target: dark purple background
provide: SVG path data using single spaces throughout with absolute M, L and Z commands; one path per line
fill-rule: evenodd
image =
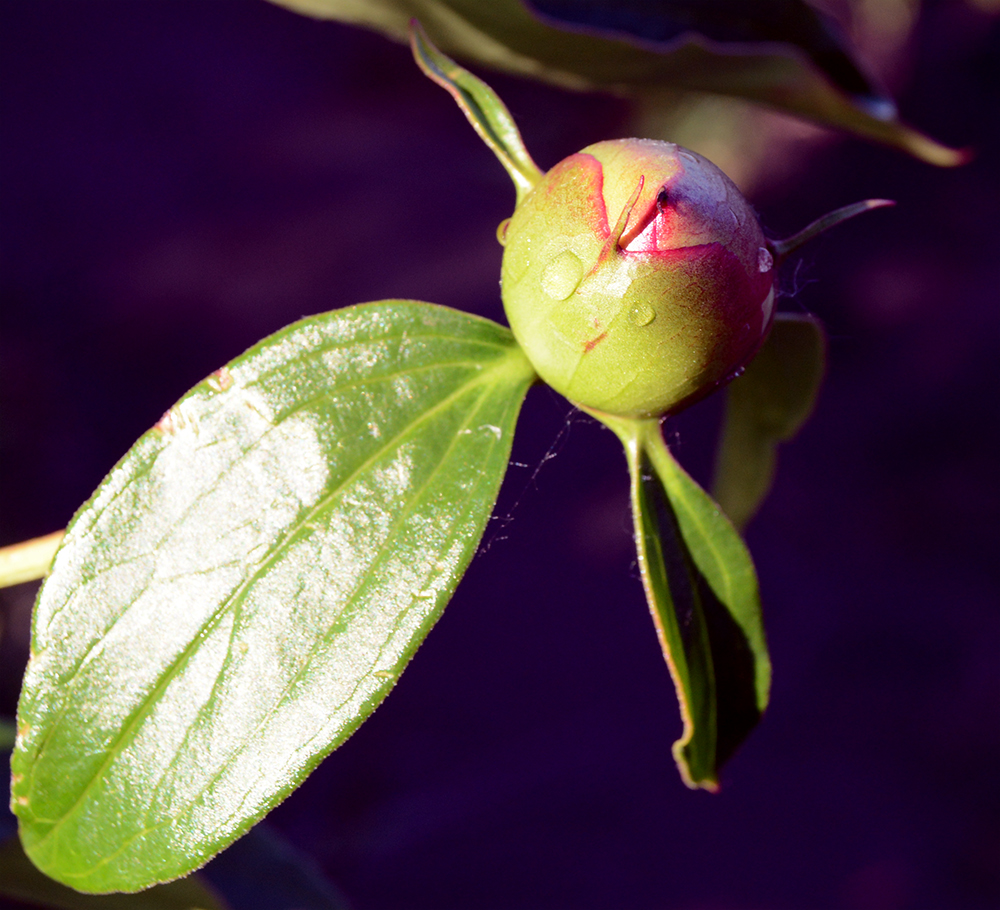
M 1000 613 L 997 602 L 1000 303 L 1000 34 L 997 21 L 956 2 L 931 3 L 917 37 L 913 78 L 900 99 L 904 116 L 945 141 L 979 147 L 973 165 L 940 171 L 890 151 L 848 140 L 818 155 L 797 179 L 753 200 L 771 232 L 786 235 L 827 210 L 871 195 L 899 199 L 899 208 L 866 216 L 809 247 L 783 306 L 818 313 L 832 331 L 830 376 L 814 420 L 783 455 L 777 488 L 748 535 L 760 574 L 775 672 L 772 708 L 725 772 L 721 796 L 686 791 L 669 759 L 680 721 L 633 567 L 624 463 L 615 440 L 546 389 L 529 395 L 498 514 L 454 601 L 384 706 L 270 820 L 317 861 L 359 909 L 674 908 L 678 910 L 984 908 L 1000 905 Z M 132 442 L 187 388 L 262 336 L 305 314 L 387 296 L 419 297 L 501 319 L 495 227 L 514 204 L 509 180 L 441 90 L 420 76 L 406 50 L 376 36 L 253 2 L 0 2 L 0 200 L 2 267 L 0 543 L 60 528 Z M 590 142 L 623 134 L 624 105 L 488 75 L 512 109 L 543 168 Z M 0 652 L 0 711 L 13 712 L 32 585 L 3 593 L 9 628 Z M 705 478 L 718 403 L 707 402 L 678 421 L 677 450 L 698 477 Z

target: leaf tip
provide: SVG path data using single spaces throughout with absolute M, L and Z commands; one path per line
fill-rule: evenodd
M 870 210 L 885 207 L 893 207 L 897 204 L 895 200 L 885 199 L 869 199 L 861 202 L 857 205 L 863 206 L 865 210 Z
M 696 775 L 692 772 L 692 765 L 688 755 L 688 748 L 691 737 L 685 736 L 673 744 L 672 751 L 675 762 L 682 781 L 687 788 L 693 790 L 704 790 L 714 794 L 720 792 L 720 786 L 714 770 Z
M 426 44 L 427 41 L 426 34 L 418 18 L 413 16 L 408 22 L 408 28 L 409 42 L 415 56 L 418 56 L 418 50 L 422 44 Z
M 779 266 L 798 248 L 831 228 L 865 212 L 880 208 L 896 206 L 895 201 L 886 199 L 868 199 L 842 207 L 819 218 L 797 233 L 785 239 L 768 241 L 768 245 L 774 257 L 775 263 Z
M 902 143 L 905 149 L 917 158 L 935 166 L 948 168 L 962 166 L 971 162 L 975 157 L 975 149 L 971 147 L 964 147 L 956 148 L 942 144 L 921 133 L 912 130 Z

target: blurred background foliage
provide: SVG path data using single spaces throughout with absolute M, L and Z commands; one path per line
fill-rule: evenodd
M 900 122 L 888 89 L 899 79 L 902 52 L 916 20 L 919 0 L 696 0 L 452 0 L 272 0 L 304 14 L 370 27 L 398 41 L 405 41 L 410 17 L 419 17 L 430 37 L 443 51 L 468 62 L 578 90 L 604 90 L 632 101 L 631 128 L 636 136 L 669 139 L 711 158 L 747 192 L 777 163 L 788 163 L 788 145 L 820 140 L 817 124 L 892 145 L 936 165 L 956 165 L 965 157 Z

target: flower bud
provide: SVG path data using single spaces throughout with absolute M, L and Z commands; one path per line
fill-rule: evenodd
M 510 326 L 542 379 L 577 404 L 623 417 L 651 417 L 665 414 L 703 396 L 738 373 L 759 348 L 772 324 L 775 265 L 754 212 L 733 183 L 707 159 L 673 144 L 654 140 L 629 139 L 595 143 L 554 166 L 525 198 L 503 230 L 502 296 Z

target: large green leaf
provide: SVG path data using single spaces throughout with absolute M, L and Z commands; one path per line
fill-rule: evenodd
M 822 326 L 816 318 L 794 314 L 778 314 L 767 341 L 741 377 L 733 381 L 727 389 L 726 407 L 712 493 L 735 526 L 743 529 L 756 512 L 769 491 L 774 477 L 778 445 L 794 437 L 813 409 L 825 369 L 825 340 Z
M 684 728 L 672 751 L 683 779 L 689 786 L 717 790 L 719 770 L 759 720 L 768 702 L 771 668 L 764 634 L 756 575 L 750 555 L 737 532 L 710 497 L 685 473 L 664 444 L 658 420 L 621 419 L 593 413 L 615 431 L 624 444 L 631 478 L 631 496 L 640 572 L 659 641 L 676 688 Z
M 813 9 L 799 0 L 768 0 L 762 3 L 665 0 L 651 13 L 632 4 L 626 9 L 610 0 L 594 13 L 595 3 L 540 3 L 550 14 L 543 15 L 521 0 L 271 0 L 299 12 L 373 28 L 397 40 L 405 41 L 410 18 L 418 17 L 434 44 L 449 55 L 570 88 L 608 90 L 655 102 L 667 90 L 706 92 L 756 101 L 806 119 L 897 147 L 936 165 L 955 165 L 965 160 L 965 154 L 943 146 L 900 122 L 891 101 L 870 84 Z M 650 39 L 659 18 L 664 40 Z
M 506 467 L 516 415 L 534 374 L 508 330 L 484 319 L 427 304 L 387 300 L 305 319 L 270 337 L 195 387 L 137 442 L 72 521 L 35 609 L 30 660 L 18 712 L 18 740 L 12 760 L 12 802 L 27 853 L 43 871 L 81 891 L 131 891 L 180 876 L 201 865 L 284 797 L 379 705 L 443 609 L 478 544 Z

